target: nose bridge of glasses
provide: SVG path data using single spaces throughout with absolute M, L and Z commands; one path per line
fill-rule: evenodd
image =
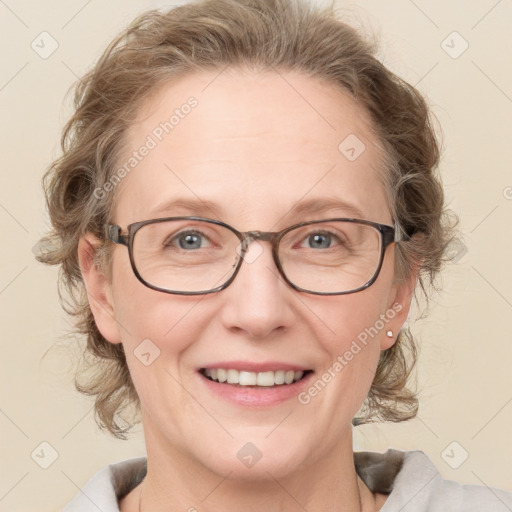
M 248 248 L 249 244 L 253 241 L 268 241 L 273 244 L 277 234 L 273 232 L 251 231 L 242 233 L 243 237 L 243 242 L 242 247 L 245 252 Z

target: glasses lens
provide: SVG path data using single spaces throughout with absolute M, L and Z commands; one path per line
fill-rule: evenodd
M 380 261 L 381 243 L 380 231 L 371 226 L 354 222 L 338 221 L 326 221 L 296 228 L 286 233 L 279 243 L 279 256 L 284 273 L 291 282 L 300 288 L 308 291 L 326 293 L 340 293 L 358 289 L 371 280 L 377 270 Z
M 187 219 L 158 222 L 144 225 L 136 232 L 133 243 L 133 257 L 138 273 L 145 282 L 151 285 L 171 291 L 186 292 L 194 292 L 209 291 L 222 285 L 233 275 L 238 258 L 237 249 L 240 244 L 238 237 L 228 228 L 209 222 Z

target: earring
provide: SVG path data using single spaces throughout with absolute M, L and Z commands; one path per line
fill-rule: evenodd
M 386 335 L 390 338 L 394 337 L 393 336 L 393 332 L 392 330 L 388 330 L 386 333 Z

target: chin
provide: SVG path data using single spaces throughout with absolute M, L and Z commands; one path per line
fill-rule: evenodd
M 229 475 L 229 480 L 242 483 L 244 482 L 249 483 L 279 480 L 295 472 L 295 468 L 299 465 L 294 462 L 294 456 L 286 457 L 281 453 L 277 454 L 275 453 L 271 455 L 262 454 L 261 459 L 257 460 L 250 465 L 248 462 L 241 462 L 238 458 L 226 460 L 222 463 L 216 465 L 216 472 L 224 476 Z
M 237 436 L 236 440 L 231 438 L 228 443 L 211 442 L 215 449 L 209 449 L 207 459 L 204 458 L 204 452 L 196 453 L 197 460 L 208 470 L 224 477 L 228 475 L 230 480 L 241 482 L 249 482 L 271 480 L 289 475 L 297 468 L 303 464 L 306 454 L 298 455 L 297 450 L 297 443 L 291 442 L 285 446 L 281 443 L 279 444 L 263 437 L 249 436 Z

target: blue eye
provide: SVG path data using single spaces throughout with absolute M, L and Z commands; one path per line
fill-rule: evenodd
M 329 249 L 337 247 L 340 249 L 346 246 L 345 237 L 342 235 L 339 236 L 329 231 L 322 230 L 320 231 L 315 231 L 310 233 L 305 236 L 301 235 L 302 242 L 300 243 L 300 247 L 311 249 Z
M 177 248 L 176 241 L 178 242 L 180 249 L 188 250 L 195 249 L 199 249 L 203 247 L 204 242 L 207 237 L 202 233 L 198 231 L 194 230 L 189 230 L 187 231 L 183 231 L 173 236 L 163 245 L 166 247 L 173 247 Z
M 314 233 L 316 234 L 309 235 L 307 239 L 313 248 L 326 248 L 330 247 L 331 243 L 331 236 L 326 233 Z
M 194 234 L 188 234 L 184 236 L 181 236 L 178 238 L 179 242 L 181 248 L 185 249 L 194 248 L 199 248 L 201 245 L 201 241 L 200 236 L 202 235 Z

